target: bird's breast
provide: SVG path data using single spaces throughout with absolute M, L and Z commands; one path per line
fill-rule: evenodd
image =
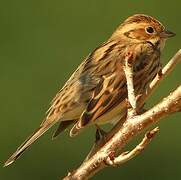
M 161 66 L 160 65 L 160 53 L 157 51 L 153 51 L 153 53 L 151 54 L 144 54 L 144 53 L 137 58 L 133 67 L 134 75 L 134 80 L 133 78 L 134 87 L 137 95 L 138 94 L 139 94 L 146 90 L 146 89 L 149 84 L 157 74 L 159 71 Z

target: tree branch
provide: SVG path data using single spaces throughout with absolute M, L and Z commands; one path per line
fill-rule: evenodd
M 101 147 L 88 159 L 83 162 L 80 167 L 75 170 L 67 175 L 63 180 L 81 180 L 88 179 L 93 176 L 97 172 L 111 164 L 111 159 L 113 164 L 121 164 L 127 161 L 135 156 L 140 153 L 152 138 L 147 138 L 150 136 L 146 136 L 140 144 L 134 149 L 128 153 L 124 153 L 115 158 L 114 157 L 126 144 L 143 130 L 154 123 L 158 122 L 160 119 L 165 117 L 173 113 L 181 111 L 181 85 L 171 93 L 159 103 L 144 113 L 140 115 L 132 116 L 128 116 L 124 124 L 119 123 L 110 131 L 108 135 L 107 142 Z M 177 63 L 181 61 L 181 49 L 176 54 L 163 69 L 161 74 L 157 75 L 150 85 L 149 90 L 141 98 L 142 105 L 137 108 L 142 107 L 145 101 L 150 95 L 165 76 L 169 74 L 173 69 Z

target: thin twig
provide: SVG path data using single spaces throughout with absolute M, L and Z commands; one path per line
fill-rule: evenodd
M 119 156 L 112 159 L 113 158 L 108 157 L 108 159 L 106 161 L 107 164 L 113 166 L 121 165 L 122 164 L 128 161 L 136 156 L 142 152 L 151 141 L 159 130 L 159 128 L 157 127 L 152 130 L 146 133 L 143 139 L 132 151 L 124 152 L 120 155 Z
M 132 57 L 129 53 L 125 58 L 125 65 L 123 66 L 123 70 L 124 70 L 127 83 L 128 95 L 128 101 L 130 102 L 127 102 L 131 105 L 128 108 L 128 116 L 130 117 L 136 115 L 136 99 L 134 91 L 133 78 L 133 68 L 131 63 L 129 63 L 129 62 Z

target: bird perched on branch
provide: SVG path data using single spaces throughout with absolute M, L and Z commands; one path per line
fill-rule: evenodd
M 175 34 L 166 30 L 164 26 L 157 20 L 152 17 L 142 14 L 136 14 L 125 20 L 115 31 L 109 39 L 98 47 L 91 53 L 87 57 L 80 65 L 63 87 L 57 94 L 53 100 L 49 109 L 46 117 L 39 127 L 16 151 L 5 163 L 5 167 L 14 162 L 29 146 L 51 127 L 57 123 L 61 123 L 52 137 L 55 137 L 70 125 L 74 124 L 70 132 L 70 136 L 74 136 L 78 134 L 81 129 L 92 124 L 97 125 L 120 120 L 126 113 L 127 88 L 125 75 L 123 69 L 125 58 L 128 53 L 131 54 L 131 65 L 133 69 L 133 81 L 135 93 L 136 96 L 141 96 L 147 89 L 150 82 L 157 74 L 160 70 L 160 56 L 167 38 L 174 36 Z M 139 105 L 139 99 L 137 103 Z

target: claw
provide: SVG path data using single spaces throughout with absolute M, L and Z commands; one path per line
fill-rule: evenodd
M 108 134 L 96 124 L 95 123 L 96 129 L 96 142 L 95 140 L 96 143 L 103 139 L 104 142 L 105 140 L 105 136 Z

